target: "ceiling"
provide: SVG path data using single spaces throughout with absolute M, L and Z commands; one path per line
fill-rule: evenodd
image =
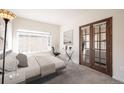
M 76 21 L 78 17 L 80 12 L 82 12 L 82 10 L 61 10 L 57 9 L 59 10 L 55 9 L 57 10 L 51 9 L 52 10 L 48 9 L 16 9 L 12 10 L 16 15 L 22 17 L 38 21 L 49 23 L 59 25 L 69 24 L 68 23 Z
M 13 11 L 17 16 L 26 18 L 42 22 L 43 22 L 59 25 L 64 25 L 77 22 L 80 20 L 81 20 L 85 19 L 88 13 L 102 12 L 100 11 L 102 10 L 94 10 L 78 9 L 14 9 L 10 10 Z M 116 11 L 114 10 L 104 10 L 107 11 Z

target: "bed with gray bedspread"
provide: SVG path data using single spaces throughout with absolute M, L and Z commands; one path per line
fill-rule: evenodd
M 55 57 L 52 55 L 48 53 L 44 54 L 45 53 L 41 54 L 43 53 L 37 53 L 39 54 L 35 54 L 28 56 L 27 55 L 28 62 L 28 66 L 26 67 L 19 67 L 15 70 L 18 70 L 16 71 L 23 70 L 25 74 L 25 80 L 27 80 L 34 77 L 38 76 L 43 77 L 56 72 L 61 70 L 65 68 L 66 66 L 64 61 L 60 59 Z M 4 73 L 8 73 L 13 71 L 7 71 Z M 0 82 L 1 84 L 1 79 L 2 78 L 0 78 Z M 0 74 L 0 77 L 1 77 L 3 76 Z M 7 55 L 10 56 L 14 56 L 12 55 Z M 17 83 L 19 83 L 18 81 Z M 15 57 L 15 54 L 14 55 Z

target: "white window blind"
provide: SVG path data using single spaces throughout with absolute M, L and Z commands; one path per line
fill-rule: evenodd
M 52 36 L 50 32 L 45 32 L 31 31 L 24 31 L 18 30 L 20 31 L 17 31 L 18 46 L 18 51 L 24 53 L 29 53 L 40 52 L 47 51 L 51 50 L 51 42 Z

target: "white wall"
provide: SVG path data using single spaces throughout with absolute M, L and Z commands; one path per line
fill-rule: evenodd
M 73 34 L 74 46 L 73 44 L 74 51 L 74 55 L 73 59 L 75 63 L 79 64 L 79 26 L 89 23 L 99 20 L 109 17 L 113 16 L 113 78 L 115 78 L 116 79 L 124 82 L 124 40 L 123 42 L 124 38 L 124 11 L 122 10 L 93 10 L 93 11 L 91 10 L 84 14 L 79 15 L 82 16 L 75 24 L 75 22 L 67 25 L 62 26 L 61 28 L 60 45 L 62 49 L 63 45 L 63 32 L 72 29 L 74 30 Z
M 7 43 L 6 41 L 7 45 L 7 49 L 5 50 L 11 50 L 12 48 L 12 22 L 10 20 L 7 25 Z M 4 36 L 5 30 L 4 32 L 5 28 L 5 24 L 3 20 L 3 19 L 0 18 L 0 37 L 4 38 Z M 0 39 L 0 55 L 3 51 L 3 44 L 4 44 L 3 40 Z M 2 51 L 1 52 L 1 50 L 2 50 Z
M 19 17 L 17 17 L 17 18 L 13 20 L 13 51 L 17 51 L 17 46 L 16 35 L 16 31 L 19 29 L 27 30 L 36 31 L 51 32 L 52 34 L 52 45 L 54 45 L 58 47 L 59 49 L 60 35 L 60 26 L 46 23 L 36 21 L 32 20 Z

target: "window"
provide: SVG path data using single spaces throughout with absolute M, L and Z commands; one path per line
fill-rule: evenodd
M 52 36 L 50 32 L 46 32 L 34 31 L 20 30 L 18 30 L 17 33 L 18 49 L 18 51 L 22 53 L 33 53 L 37 52 L 50 51 L 51 49 L 51 42 Z

